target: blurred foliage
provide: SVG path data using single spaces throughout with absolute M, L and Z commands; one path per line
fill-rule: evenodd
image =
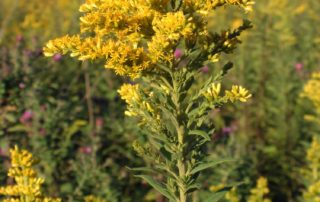
M 113 74 L 103 68 L 94 67 L 104 65 L 98 64 L 80 63 L 57 55 L 52 59 L 43 58 L 41 50 L 44 42 L 59 35 L 77 32 L 78 8 L 82 1 L 56 0 L 43 1 L 39 0 L 0 0 L 0 167 L 8 168 L 9 147 L 15 144 L 28 149 L 42 160 L 39 165 L 39 173 L 46 177 L 45 192 L 52 196 L 61 196 L 64 201 L 78 201 L 89 195 L 100 197 L 108 201 L 144 201 L 162 201 L 146 184 L 140 183 L 129 173 L 125 166 L 137 166 L 141 163 L 132 151 L 131 145 L 135 137 L 136 124 L 123 118 L 124 106 L 118 97 L 116 90 L 122 81 L 117 80 Z M 319 134 L 319 124 L 309 122 L 304 119 L 305 114 L 316 114 L 313 104 L 299 96 L 306 81 L 313 70 L 320 70 L 320 26 L 320 2 L 313 0 L 263 0 L 257 1 L 251 18 L 255 27 L 242 37 L 243 41 L 232 60 L 236 66 L 228 76 L 231 84 L 241 84 L 248 87 L 253 96 L 250 102 L 244 106 L 228 107 L 223 110 L 215 110 L 210 114 L 217 128 L 216 132 L 212 135 L 216 143 L 209 148 L 213 156 L 231 156 L 236 158 L 238 163 L 234 166 L 223 166 L 215 173 L 208 171 L 201 176 L 206 182 L 208 192 L 210 186 L 221 182 L 221 177 L 224 183 L 240 181 L 248 182 L 237 187 L 237 193 L 243 202 L 250 194 L 250 189 L 255 186 L 256 180 L 260 175 L 267 178 L 270 191 L 268 195 L 274 202 L 295 201 L 301 198 L 304 186 L 308 186 L 301 177 L 301 168 L 307 166 L 305 148 L 311 142 L 312 136 Z M 223 29 L 232 26 L 237 27 L 241 21 L 231 19 L 244 17 L 236 9 L 229 11 L 223 9 L 213 16 L 212 26 Z M 207 77 L 219 67 L 202 67 L 203 77 Z M 4 169 L 0 169 L 0 182 L 2 186 L 8 182 Z M 195 193 L 196 198 L 204 193 Z
M 0 147 L 1 164 L 7 166 L 8 162 L 9 148 L 16 144 L 28 149 L 40 159 L 39 173 L 47 178 L 44 187 L 49 195 L 61 197 L 65 201 L 77 201 L 88 195 L 99 196 L 109 201 L 118 201 L 121 196 L 121 201 L 130 201 L 136 197 L 140 198 L 149 189 L 145 188 L 140 192 L 135 192 L 136 187 L 145 187 L 129 174 L 126 166 L 140 165 L 131 148 L 131 143 L 135 138 L 135 126 L 123 118 L 124 107 L 118 96 L 116 89 L 123 81 L 116 80 L 113 74 L 103 68 L 94 68 L 97 64 L 74 62 L 58 55 L 51 59 L 44 58 L 41 51 L 44 41 L 58 34 L 71 32 L 77 28 L 71 19 L 78 19 L 73 14 L 79 8 L 80 1 L 69 1 L 65 0 L 53 1 L 16 1 L 6 0 L 0 2 L 1 35 L 2 43 L 0 50 Z M 1 184 L 5 184 L 7 180 L 1 173 Z

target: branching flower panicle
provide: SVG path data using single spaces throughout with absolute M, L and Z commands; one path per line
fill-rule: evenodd
M 171 66 L 174 62 L 173 51 L 177 44 L 183 40 L 187 42 L 187 49 L 192 50 L 197 42 L 200 47 L 206 47 L 207 50 L 203 52 L 203 61 L 207 60 L 219 52 L 228 52 L 233 49 L 238 42 L 237 36 L 244 30 L 251 26 L 246 23 L 233 31 L 225 31 L 219 35 L 212 33 L 208 29 L 208 20 L 206 16 L 198 17 L 199 14 L 208 13 L 217 7 L 230 4 L 243 6 L 248 11 L 253 2 L 249 0 L 203 1 L 181 1 L 181 5 L 176 8 L 168 0 L 156 1 L 133 0 L 129 1 L 120 1 L 104 0 L 98 1 L 88 0 L 80 7 L 80 11 L 85 14 L 80 19 L 81 30 L 79 35 L 67 36 L 49 41 L 44 50 L 45 55 L 50 56 L 57 54 L 65 54 L 70 53 L 71 56 L 77 57 L 81 60 L 93 60 L 99 58 L 105 60 L 107 68 L 114 69 L 117 74 L 129 76 L 133 78 L 139 77 L 144 72 L 157 72 L 160 70 L 156 64 L 160 63 Z M 218 50 L 217 44 L 222 44 L 225 48 Z

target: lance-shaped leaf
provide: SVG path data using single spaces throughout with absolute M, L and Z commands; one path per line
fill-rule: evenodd
M 155 189 L 170 200 L 175 201 L 175 198 L 173 194 L 168 191 L 165 187 L 158 182 L 154 180 L 151 176 L 143 175 L 136 175 L 136 177 L 139 177 L 143 179 Z
M 207 162 L 201 162 L 190 171 L 190 174 L 194 174 L 206 169 L 211 168 L 217 165 L 228 162 L 234 161 L 234 159 L 220 159 L 218 160 L 214 160 Z
M 199 130 L 190 130 L 189 133 L 189 135 L 195 135 L 203 137 L 206 141 L 210 141 L 210 137 L 207 132 L 206 132 Z

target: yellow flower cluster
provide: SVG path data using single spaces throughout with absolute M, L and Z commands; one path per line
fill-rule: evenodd
M 80 34 L 72 36 L 67 36 L 49 41 L 44 50 L 45 56 L 51 56 L 57 53 L 64 54 L 69 53 L 73 56 L 77 56 L 81 60 L 91 60 L 99 58 L 105 61 L 105 67 L 114 69 L 117 74 L 129 76 L 133 78 L 139 77 L 143 72 L 158 71 L 157 64 L 160 63 L 171 67 L 175 59 L 172 54 L 180 41 L 185 41 L 189 44 L 203 43 L 200 48 L 213 43 L 213 38 L 208 37 L 208 20 L 207 15 L 215 8 L 228 4 L 242 6 L 245 10 L 250 11 L 253 4 L 253 0 L 205 0 L 201 1 L 195 0 L 177 0 L 173 1 L 165 0 L 87 0 L 79 9 L 85 14 L 80 19 Z M 175 1 L 175 5 L 171 4 Z
M 150 104 L 145 101 L 142 101 L 139 94 L 139 85 L 137 84 L 134 85 L 130 84 L 123 84 L 119 90 L 118 91 L 118 92 L 123 100 L 127 103 L 128 107 L 126 112 L 125 110 L 125 115 L 130 116 L 136 116 L 138 115 L 136 111 L 137 109 L 142 108 L 146 109 L 150 112 L 154 112 L 154 110 L 151 106 Z M 139 106 L 140 104 L 140 108 L 135 106 Z M 152 93 L 149 95 L 152 96 Z
M 262 177 L 261 177 L 257 180 L 257 184 L 255 188 L 251 189 L 251 195 L 249 197 L 248 202 L 271 202 L 271 200 L 266 198 L 265 199 L 265 195 L 269 193 L 268 182 L 266 178 Z
M 227 194 L 226 192 L 226 196 L 225 198 L 230 202 L 240 202 L 240 199 L 239 198 L 235 187 L 233 187 Z
M 304 197 L 305 202 L 320 202 L 320 181 L 318 181 L 313 184 L 311 184 L 303 194 L 303 199 Z
M 12 167 L 9 169 L 8 176 L 13 177 L 17 185 L 11 185 L 4 187 L 0 187 L 0 195 L 4 195 L 10 197 L 3 200 L 3 202 L 60 202 L 60 199 L 56 199 L 44 197 L 41 192 L 41 187 L 44 182 L 44 178 L 37 177 L 37 173 L 32 167 L 36 162 L 33 157 L 32 154 L 25 150 L 21 150 L 16 146 L 15 148 L 10 150 Z
M 312 74 L 311 78 L 305 85 L 303 90 L 302 97 L 304 97 L 310 100 L 312 103 L 315 109 L 315 111 L 319 118 L 320 114 L 320 72 L 316 72 Z M 320 119 L 316 117 L 312 116 L 308 116 L 305 118 L 308 118 L 310 120 L 316 121 L 319 123 L 320 123 Z
M 208 100 L 213 101 L 221 101 L 226 102 L 230 101 L 233 102 L 238 101 L 243 102 L 247 102 L 247 100 L 253 95 L 249 94 L 248 90 L 242 87 L 237 85 L 233 85 L 231 89 L 232 90 L 227 90 L 225 91 L 225 95 L 221 97 L 220 94 L 221 88 L 221 84 L 219 83 L 212 83 L 207 90 L 203 94 Z
M 303 195 L 304 201 L 309 202 L 320 202 L 320 142 L 318 138 L 314 137 L 310 147 L 307 152 L 307 158 L 308 166 L 304 169 L 302 171 L 303 177 L 310 183 L 307 185 L 307 189 L 303 192 Z

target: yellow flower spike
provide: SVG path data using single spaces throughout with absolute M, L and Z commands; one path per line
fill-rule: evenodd
M 42 196 L 41 189 L 42 184 L 44 183 L 44 179 L 37 177 L 35 170 L 31 167 L 34 166 L 36 162 L 33 157 L 32 154 L 25 150 L 21 150 L 16 146 L 10 150 L 12 167 L 9 169 L 8 174 L 9 177 L 13 177 L 17 185 L 8 186 L 4 187 L 0 187 L 0 195 L 4 195 L 13 198 L 8 198 L 3 201 L 17 201 L 22 202 L 26 201 L 45 202 L 45 201 L 50 202 L 59 202 L 62 200 L 58 199 L 46 198 Z

